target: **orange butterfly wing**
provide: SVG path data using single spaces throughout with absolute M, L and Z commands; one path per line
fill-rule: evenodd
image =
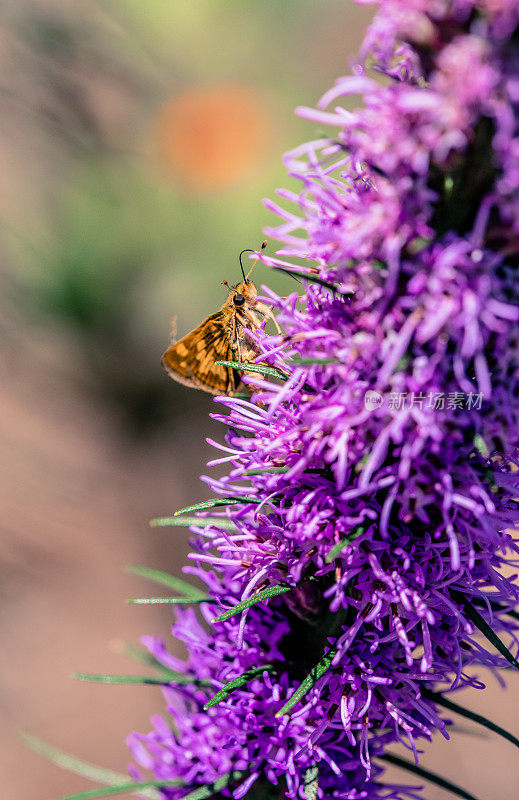
M 234 359 L 227 329 L 228 316 L 219 311 L 205 319 L 199 326 L 169 347 L 162 357 L 162 364 L 170 376 L 177 381 L 192 388 L 197 388 L 211 393 L 233 395 L 236 389 L 236 382 L 233 369 L 217 365 L 217 361 Z

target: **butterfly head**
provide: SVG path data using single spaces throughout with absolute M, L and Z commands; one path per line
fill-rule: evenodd
M 249 279 L 241 282 L 231 289 L 229 299 L 235 308 L 251 307 L 255 305 L 257 296 L 257 290 L 253 282 Z
M 259 255 L 256 251 L 246 249 L 241 252 L 239 256 L 240 266 L 244 280 L 231 288 L 226 280 L 221 282 L 229 288 L 229 296 L 225 306 L 230 306 L 236 310 L 242 309 L 243 310 L 251 309 L 256 305 L 257 299 L 257 290 L 250 277 L 255 265 L 258 261 Z M 242 261 L 242 255 L 246 252 L 256 253 L 257 257 L 246 275 Z M 264 241 L 261 246 L 260 253 L 264 250 L 267 245 L 267 241 Z

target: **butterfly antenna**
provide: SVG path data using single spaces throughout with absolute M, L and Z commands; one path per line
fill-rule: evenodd
M 259 253 L 257 257 L 254 261 L 249 271 L 245 277 L 245 274 L 243 279 L 248 280 L 256 264 L 259 259 Z M 260 249 L 260 253 L 262 253 L 266 247 L 267 245 L 267 241 L 265 240 L 262 244 Z M 252 250 L 249 252 L 257 252 Z M 242 268 L 242 274 L 243 272 L 243 266 Z M 241 258 L 240 260 L 240 265 L 241 263 Z
M 243 249 L 239 255 L 239 261 L 244 281 L 248 280 L 247 279 L 245 275 L 243 266 L 242 261 L 242 255 L 246 252 L 255 252 L 254 250 L 250 249 Z

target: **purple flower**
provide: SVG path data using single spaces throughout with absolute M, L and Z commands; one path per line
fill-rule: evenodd
M 252 398 L 216 398 L 226 408 L 213 416 L 230 427 L 216 463 L 230 463 L 224 478 L 202 478 L 216 495 L 230 499 L 226 510 L 203 512 L 187 571 L 206 582 L 209 600 L 196 612 L 181 611 L 172 632 L 188 649 L 186 664 L 171 658 L 162 641 L 144 640 L 154 657 L 168 669 L 180 670 L 186 679 L 165 688 L 168 722 L 156 716 L 151 733 L 130 735 L 136 778 L 146 769 L 159 779 L 183 779 L 183 787 L 162 789 L 164 796 L 176 799 L 225 779 L 221 794 L 235 797 L 420 798 L 418 789 L 383 784 L 380 760 L 389 745 L 403 744 L 418 761 L 417 741 L 449 733 L 440 712 L 442 693 L 464 687 L 483 688 L 478 669 L 501 670 L 518 650 L 517 626 L 508 613 L 518 602 L 519 588 L 503 571 L 518 550 L 509 530 L 517 522 L 519 419 L 517 248 L 519 229 L 519 55 L 513 33 L 519 22 L 517 2 L 384 1 L 362 48 L 363 65 L 325 94 L 316 109 L 298 109 L 301 116 L 330 129 L 330 136 L 304 144 L 285 156 L 288 173 L 300 182 L 300 192 L 279 190 L 284 206 L 265 201 L 282 221 L 268 233 L 284 245 L 266 264 L 301 275 L 305 293 L 282 299 L 264 287 L 265 299 L 276 308 L 283 335 L 254 334 L 266 374 L 247 378 Z M 502 642 L 498 655 L 478 633 L 489 625 Z M 361 95 L 364 104 L 353 113 L 340 105 L 342 96 Z M 375 79 L 378 71 L 391 78 L 382 85 Z

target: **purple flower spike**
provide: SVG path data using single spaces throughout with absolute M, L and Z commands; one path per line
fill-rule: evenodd
M 163 642 L 147 637 L 145 643 L 159 664 L 182 675 L 165 686 L 167 721 L 155 716 L 150 734 L 131 734 L 132 774 L 184 782 L 180 787 L 160 789 L 164 798 L 205 797 L 382 800 L 424 797 L 421 788 L 383 783 L 386 748 L 400 744 L 418 764 L 418 749 L 437 732 L 449 739 L 447 719 L 442 718 L 443 694 L 465 687 L 484 688 L 480 672 L 519 666 L 516 616 L 519 588 L 509 573 L 518 549 L 510 530 L 519 520 L 519 307 L 517 302 L 519 223 L 519 5 L 512 1 L 383 0 L 361 51 L 362 64 L 325 94 L 316 109 L 298 108 L 298 113 L 330 134 L 294 149 L 285 159 L 289 175 L 299 181 L 300 192 L 280 190 L 281 204 L 265 201 L 281 222 L 266 233 L 283 243 L 275 257 L 261 256 L 266 264 L 301 276 L 304 294 L 282 299 L 263 286 L 284 335 L 253 334 L 270 374 L 245 377 L 252 399 L 218 398 L 216 418 L 230 427 L 211 464 L 228 464 L 228 474 L 219 479 L 203 477 L 221 506 L 200 513 L 205 527 L 197 526 L 189 572 L 206 583 L 208 600 L 193 609 L 179 610 L 173 632 L 188 650 L 185 664 L 169 656 Z M 353 93 L 363 101 L 354 113 L 341 105 Z

